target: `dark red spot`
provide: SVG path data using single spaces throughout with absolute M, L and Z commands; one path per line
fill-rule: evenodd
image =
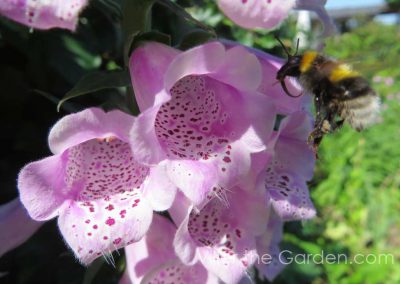
M 114 240 L 113 243 L 113 244 L 117 245 L 123 240 L 120 238 L 118 238 Z
M 112 211 L 114 208 L 115 207 L 111 204 L 110 204 L 106 207 L 104 208 L 110 211 Z
M 223 159 L 224 162 L 229 163 L 231 162 L 231 159 L 227 156 L 226 155 Z
M 115 224 L 115 220 L 113 218 L 109 217 L 106 221 L 105 223 L 110 226 L 114 225 Z

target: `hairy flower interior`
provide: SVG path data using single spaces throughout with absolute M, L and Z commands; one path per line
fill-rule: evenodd
M 66 168 L 65 182 L 70 191 L 77 194 L 76 200 L 85 201 L 100 199 L 106 199 L 111 195 L 121 193 L 128 193 L 139 189 L 149 172 L 149 168 L 134 161 L 129 144 L 113 137 L 113 139 L 108 138 L 104 139 L 93 139 L 73 147 L 64 153 L 64 157 L 67 161 Z

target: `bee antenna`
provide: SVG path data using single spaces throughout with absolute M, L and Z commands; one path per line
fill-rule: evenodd
M 292 56 L 286 47 L 277 35 L 274 36 L 276 40 L 280 43 L 288 57 L 288 58 L 292 57 Z M 296 51 L 297 53 L 297 50 Z
M 300 38 L 297 39 L 296 50 L 293 56 L 296 56 L 298 52 L 299 46 L 299 44 Z

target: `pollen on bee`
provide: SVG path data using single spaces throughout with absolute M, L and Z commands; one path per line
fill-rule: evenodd
M 346 64 L 339 64 L 334 68 L 329 76 L 329 80 L 332 82 L 336 82 L 340 81 L 344 79 L 360 76 L 360 74 L 356 71 L 353 70 L 350 65 Z
M 313 51 L 308 51 L 303 54 L 300 65 L 300 71 L 303 73 L 309 70 L 312 65 L 313 61 L 314 61 L 318 54 L 317 52 Z

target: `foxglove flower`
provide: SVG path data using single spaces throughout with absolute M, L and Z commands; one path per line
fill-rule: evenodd
M 22 169 L 18 179 L 21 200 L 33 219 L 43 221 L 58 216 L 58 224 L 62 234 L 77 256 L 86 265 L 97 257 L 136 241 L 143 237 L 151 223 L 153 209 L 162 210 L 169 206 L 164 202 L 173 202 L 165 200 L 161 203 L 153 203 L 160 206 L 154 209 L 146 197 L 147 191 L 152 191 L 146 187 L 154 174 L 150 168 L 137 162 L 132 154 L 128 140 L 129 129 L 135 118 L 119 111 L 113 111 L 106 113 L 99 109 L 93 108 L 62 118 L 52 129 L 49 135 L 49 143 L 53 156 L 28 164 Z
M 292 9 L 303 9 L 316 12 L 321 19 L 325 27 L 324 35 L 327 35 L 333 31 L 334 31 L 334 26 L 324 7 L 326 0 L 276 0 L 217 0 L 218 4 L 221 10 L 234 22 L 240 26 L 249 29 L 258 28 L 271 29 L 275 28 L 280 24 L 288 17 L 289 13 Z
M 214 196 L 225 192 L 250 171 L 251 154 L 265 150 L 266 145 L 260 137 L 267 137 L 272 133 L 276 112 L 271 100 L 257 91 L 262 81 L 262 67 L 256 56 L 241 46 L 226 48 L 220 42 L 211 42 L 183 52 L 158 43 L 147 43 L 135 50 L 131 57 L 130 66 L 132 81 L 139 107 L 142 111 L 131 130 L 132 151 L 136 159 L 143 164 L 156 165 L 160 172 L 164 172 L 165 182 L 172 181 L 195 205 L 200 207 Z
M 182 283 L 205 284 L 218 284 L 218 278 L 211 273 L 199 262 L 189 265 L 183 264 L 176 255 L 173 248 L 172 241 L 176 232 L 176 226 L 170 221 L 165 218 L 155 214 L 152 224 L 146 236 L 140 241 L 130 245 L 125 248 L 125 253 L 127 261 L 125 273 L 119 284 L 154 283 Z
M 277 215 L 285 221 L 296 220 L 302 220 L 312 218 L 315 214 L 315 210 L 310 198 L 307 183 L 312 177 L 315 164 L 315 155 L 307 143 L 307 139 L 312 127 L 312 119 L 310 114 L 305 111 L 299 111 L 285 118 L 281 123 L 279 131 L 276 136 L 276 143 L 273 152 L 273 157 L 272 162 L 268 164 L 265 171 L 261 174 L 260 178 L 262 181 L 262 190 L 266 192 Z
M 212 273 L 225 283 L 238 283 L 246 274 L 247 270 L 253 265 L 257 258 L 257 238 L 263 235 L 267 228 L 269 210 L 265 196 L 254 190 L 247 190 L 240 188 L 234 188 L 226 195 L 225 200 L 214 198 L 199 211 L 190 206 L 186 212 L 182 209 L 184 202 L 179 202 L 170 209 L 171 215 L 176 222 L 180 224 L 174 240 L 175 251 L 183 263 L 190 264 L 199 261 Z
M 19 199 L 15 199 L 0 206 L 0 257 L 9 251 L 23 243 L 37 231 L 43 223 L 32 220 L 27 213 L 26 210 L 21 203 Z
M 51 1 L 41 0 L 2 0 L 0 3 L 0 15 L 2 15 L 13 20 L 28 26 L 39 29 L 48 29 L 56 27 L 63 28 L 71 30 L 75 30 L 79 14 L 83 8 L 87 5 L 88 0 L 55 0 Z

